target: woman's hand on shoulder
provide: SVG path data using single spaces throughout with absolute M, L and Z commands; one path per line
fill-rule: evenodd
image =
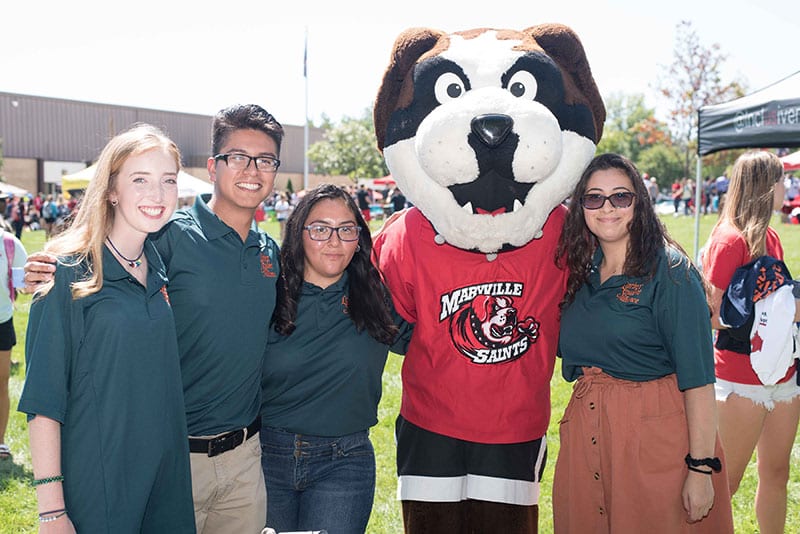
M 19 290 L 24 293 L 34 293 L 40 286 L 53 280 L 56 268 L 57 256 L 44 252 L 36 252 L 29 255 L 24 266 L 24 276 L 25 286 Z
M 688 471 L 682 493 L 683 506 L 687 513 L 688 517 L 687 521 L 693 523 L 701 520 L 707 516 L 713 505 L 714 499 L 714 490 L 712 482 L 712 476 L 720 476 L 715 474 L 709 475 L 692 471 Z

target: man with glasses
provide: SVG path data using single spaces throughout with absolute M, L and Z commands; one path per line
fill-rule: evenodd
M 169 299 L 175 316 L 188 429 L 197 533 L 260 532 L 266 521 L 266 492 L 260 460 L 260 390 L 262 363 L 268 327 L 275 304 L 279 265 L 277 244 L 254 223 L 255 210 L 273 190 L 284 128 L 265 110 L 258 105 L 237 105 L 221 110 L 212 121 L 212 155 L 206 164 L 214 190 L 211 195 L 198 196 L 193 207 L 178 210 L 170 222 L 157 234 L 151 235 L 167 267 Z M 28 289 L 52 276 L 53 266 L 48 263 L 26 263 Z M 32 260 L 55 261 L 37 254 Z

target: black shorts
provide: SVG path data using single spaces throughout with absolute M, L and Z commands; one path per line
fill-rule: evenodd
M 5 322 L 0 324 L 0 351 L 4 351 L 11 350 L 15 346 L 17 341 L 12 318 Z
M 398 416 L 396 423 L 397 461 L 400 500 L 438 502 L 455 502 L 470 499 L 525 506 L 538 505 L 539 485 L 545 467 L 546 455 L 546 437 L 527 442 L 507 444 L 484 444 L 464 441 L 428 431 Z

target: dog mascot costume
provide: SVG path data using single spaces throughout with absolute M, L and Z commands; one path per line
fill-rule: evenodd
M 406 532 L 421 532 L 537 532 L 539 483 L 546 459 L 545 435 L 550 417 L 549 384 L 554 367 L 559 325 L 559 304 L 566 290 L 566 272 L 553 263 L 565 213 L 561 206 L 593 155 L 602 133 L 605 110 L 578 37 L 566 26 L 547 24 L 520 31 L 479 29 L 449 34 L 431 29 L 411 29 L 398 36 L 375 103 L 374 118 L 378 145 L 396 182 L 414 206 L 377 236 L 373 257 L 392 293 L 397 311 L 416 328 L 402 368 L 403 392 L 397 431 L 399 489 Z

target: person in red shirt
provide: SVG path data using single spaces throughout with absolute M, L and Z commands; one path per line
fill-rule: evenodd
M 674 213 L 677 217 L 681 198 L 683 192 L 683 188 L 682 184 L 679 180 L 675 180 L 672 184 L 671 189 L 671 197 L 673 201 Z
M 716 398 L 718 406 L 720 434 L 727 459 L 731 496 L 737 491 L 745 469 L 756 447 L 759 479 L 755 503 L 757 520 L 762 533 L 783 533 L 785 525 L 790 457 L 800 417 L 800 390 L 796 359 L 776 385 L 763 385 L 752 367 L 748 355 L 715 347 Z M 784 196 L 783 171 L 780 159 L 769 151 L 747 152 L 737 159 L 731 175 L 725 205 L 719 220 L 713 229 L 704 253 L 703 264 L 704 273 L 709 283 L 709 302 L 712 309 L 712 326 L 719 331 L 727 328 L 720 320 L 720 308 L 723 296 L 736 269 L 765 254 L 783 261 L 783 250 L 777 232 L 768 226 L 774 209 L 779 208 Z M 795 299 L 795 321 L 800 320 L 800 308 Z
M 42 214 L 41 210 L 44 202 L 44 193 L 40 192 L 39 194 L 34 197 L 32 202 L 34 210 L 37 216 L 37 217 L 41 218 Z

